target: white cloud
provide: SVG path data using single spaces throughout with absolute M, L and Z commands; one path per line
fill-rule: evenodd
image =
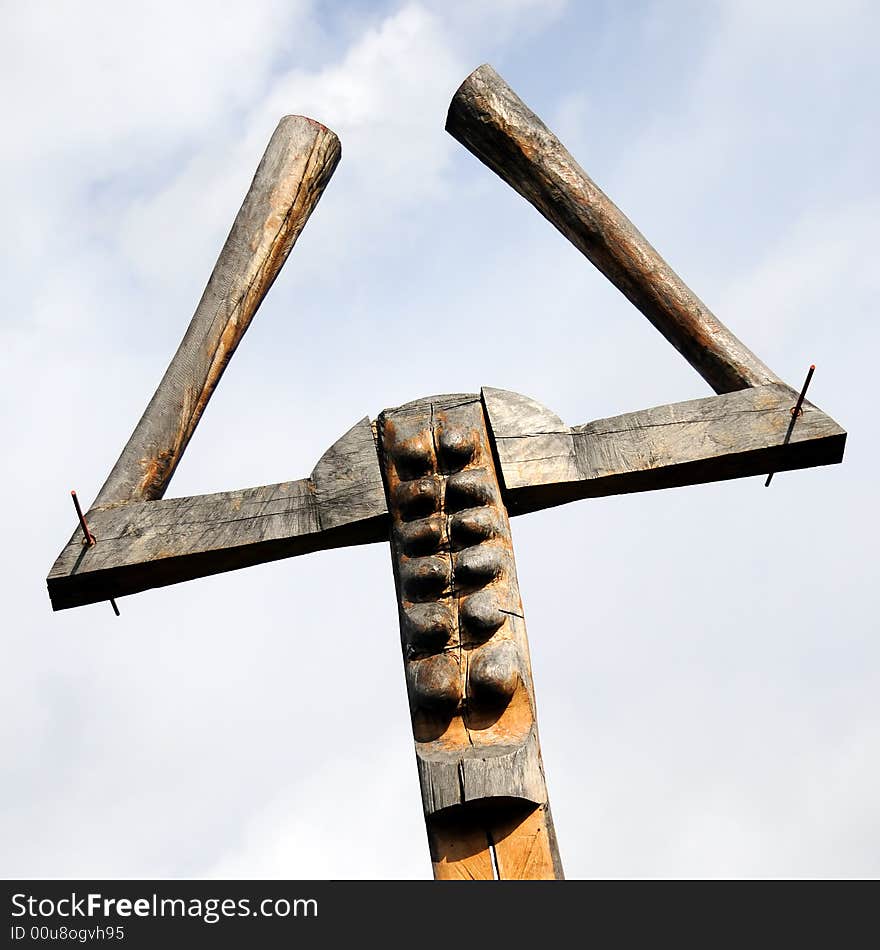
M 5 78 L 18 93 L 7 101 L 7 118 L 17 133 L 8 144 L 14 156 L 33 160 L 60 153 L 75 162 L 86 162 L 115 149 L 111 168 L 136 167 L 168 146 L 169 137 L 188 144 L 200 130 L 246 107 L 266 81 L 276 55 L 291 48 L 290 36 L 298 37 L 304 48 L 314 37 L 309 4 L 299 1 L 259 0 L 244 6 L 195 0 L 182 4 L 161 0 L 144 7 L 100 0 L 84 5 L 61 3 L 17 4 L 6 11 L 2 49 Z M 105 176 L 92 166 L 95 180 Z
M 414 764 L 406 760 L 410 742 L 405 727 L 388 734 L 402 740 L 381 751 L 378 759 L 368 760 L 356 749 L 322 768 L 310 769 L 295 788 L 275 790 L 272 799 L 259 811 L 248 816 L 241 838 L 213 865 L 199 869 L 199 876 L 210 878 L 304 878 L 356 880 L 389 880 L 431 878 L 429 856 L 410 845 L 425 834 Z M 325 807 L 309 810 L 308 803 L 324 803 Z
M 871 240 L 880 205 L 870 196 L 849 206 L 835 207 L 820 194 L 809 208 L 784 231 L 758 264 L 748 272 L 735 277 L 721 300 L 724 312 L 764 315 L 756 329 L 755 347 L 761 352 L 790 352 L 805 335 L 818 342 L 832 314 L 838 332 L 860 348 L 872 345 L 879 335 L 867 318 L 870 303 L 880 292 L 880 275 L 874 267 Z M 850 302 L 846 314 L 838 312 L 842 292 Z

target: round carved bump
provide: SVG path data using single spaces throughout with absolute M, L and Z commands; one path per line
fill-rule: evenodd
M 435 603 L 413 604 L 405 610 L 409 652 L 417 653 L 433 653 L 442 650 L 450 640 L 455 626 L 455 621 L 451 610 L 447 604 Z
M 440 549 L 443 539 L 443 520 L 441 515 L 435 515 L 428 518 L 398 524 L 396 528 L 397 539 L 398 543 L 405 553 L 411 556 L 425 555 L 436 552 Z
M 460 606 L 461 617 L 467 628 L 473 635 L 487 638 L 503 625 L 507 617 L 501 610 L 501 601 L 497 593 L 493 591 L 479 591 L 463 599 Z
M 394 500 L 402 518 L 408 521 L 413 520 L 427 516 L 437 511 L 440 505 L 440 485 L 436 478 L 428 476 L 413 480 L 400 483 L 394 491 Z
M 451 566 L 448 556 L 428 556 L 410 559 L 405 559 L 401 562 L 400 573 L 403 583 L 404 592 L 410 600 L 424 600 L 438 597 L 446 588 L 449 584 L 451 579 Z
M 472 509 L 466 509 L 455 514 L 450 521 L 450 533 L 454 546 L 458 548 L 473 546 L 497 536 L 503 532 L 503 526 L 498 510 L 492 506 Z
M 428 474 L 434 471 L 435 465 L 433 441 L 429 430 L 411 438 L 399 441 L 395 441 L 390 450 L 399 478 L 403 480 L 414 479 Z
M 519 656 L 515 646 L 511 641 L 503 640 L 499 642 L 487 644 L 471 654 L 468 673 L 468 695 L 478 705 L 498 707 L 506 705 L 513 696 L 520 678 Z
M 442 427 L 439 432 L 438 441 L 441 462 L 446 471 L 456 471 L 463 468 L 470 463 L 476 452 L 478 445 L 478 436 L 475 430 L 455 427 Z
M 461 680 L 458 662 L 446 652 L 422 659 L 411 661 L 409 665 L 413 700 L 416 706 L 435 712 L 450 712 L 457 707 L 461 699 Z
M 467 508 L 493 504 L 497 500 L 493 483 L 485 469 L 469 469 L 449 476 L 446 488 L 446 503 L 449 511 L 457 511 Z
M 503 552 L 498 546 L 486 544 L 464 549 L 455 556 L 455 575 L 456 581 L 468 586 L 484 586 L 502 574 L 505 559 Z

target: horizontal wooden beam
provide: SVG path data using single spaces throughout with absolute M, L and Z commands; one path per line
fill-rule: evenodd
M 82 533 L 77 529 L 52 568 L 46 583 L 54 610 L 73 607 L 286 557 L 337 547 L 388 540 L 389 524 L 383 484 L 369 418 L 365 418 L 351 429 L 322 457 L 309 478 L 263 487 L 199 496 L 93 507 L 85 517 L 98 543 L 90 547 L 82 544 Z
M 523 395 L 485 387 L 482 392 L 500 467 L 505 502 L 511 515 L 535 511 L 580 499 L 651 490 L 837 463 L 843 458 L 846 433 L 837 423 L 806 400 L 788 445 L 783 444 L 797 393 L 785 384 L 777 383 L 718 396 L 661 406 L 569 428 L 552 411 Z
M 445 129 L 531 204 L 574 244 L 649 320 L 719 394 L 779 381 L 775 374 L 732 333 L 688 287 L 630 221 L 585 172 L 557 138 L 489 65 L 480 66 L 464 81 L 452 99 Z
M 686 485 L 841 462 L 847 433 L 824 413 L 806 400 L 788 446 L 783 443 L 797 393 L 782 383 L 725 395 L 662 406 L 569 428 L 553 412 L 525 395 L 484 387 L 482 396 L 498 461 L 504 501 L 510 515 L 517 515 L 581 499 Z M 371 424 L 365 417 L 321 458 L 310 478 L 274 485 L 202 496 L 93 507 L 86 516 L 98 544 L 86 548 L 77 528 L 46 579 L 54 610 L 63 609 L 282 558 L 340 546 L 387 540 L 391 529 Z

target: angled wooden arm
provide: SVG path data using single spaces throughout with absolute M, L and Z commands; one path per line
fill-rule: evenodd
M 667 405 L 570 427 L 549 409 L 521 394 L 487 387 L 481 390 L 504 502 L 511 517 L 585 498 L 666 488 L 841 462 L 847 433 L 833 420 L 806 400 L 788 445 L 783 442 L 797 394 L 780 382 L 725 395 Z M 324 454 L 309 479 L 203 496 L 94 507 L 86 515 L 98 544 L 84 547 L 80 531 L 75 532 L 51 570 L 47 581 L 53 609 L 63 609 L 252 565 L 339 546 L 388 540 L 390 523 L 371 424 L 365 417 Z
M 719 321 L 669 266 L 616 205 L 601 191 L 555 136 L 490 66 L 482 65 L 467 78 L 451 100 L 446 129 L 555 225 L 610 281 L 614 283 L 719 394 L 779 381 L 777 376 Z
M 81 534 L 75 532 L 46 578 L 52 605 L 57 610 L 319 548 L 374 539 L 375 523 L 386 511 L 369 419 L 357 425 L 325 455 L 310 479 L 249 490 L 159 502 L 223 372 L 321 196 L 339 160 L 342 151 L 336 134 L 314 120 L 303 116 L 285 116 L 274 131 L 186 333 L 158 387 L 87 516 L 97 544 L 83 547 Z M 346 470 L 345 452 L 358 460 L 357 471 Z
M 342 151 L 337 136 L 315 120 L 301 116 L 282 117 L 268 145 L 183 340 L 142 417 L 96 499 L 95 506 L 161 498 L 176 467 L 225 368 L 323 192 L 339 160 Z
M 46 580 L 53 609 L 64 609 L 282 558 L 340 546 L 387 541 L 389 528 L 385 496 L 371 424 L 367 417 L 355 425 L 324 454 L 309 478 L 268 486 L 200 496 L 93 507 L 87 514 L 88 524 L 98 543 L 86 546 L 78 529 L 57 559 Z
M 505 499 L 510 515 L 526 513 L 576 500 L 701 483 L 842 462 L 846 433 L 834 420 L 807 401 L 787 445 L 784 441 L 798 393 L 781 382 L 728 394 L 656 407 L 569 428 L 550 410 L 530 398 L 500 389 L 483 388 L 482 394 L 498 458 Z

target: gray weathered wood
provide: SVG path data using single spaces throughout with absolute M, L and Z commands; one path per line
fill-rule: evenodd
M 491 66 L 483 65 L 473 72 L 460 87 L 451 101 L 446 127 L 452 135 L 527 200 L 566 236 L 594 265 L 626 295 L 718 393 L 722 393 L 778 381 L 777 377 L 709 311 L 625 216 L 597 186 L 542 121 L 530 111 Z
M 524 741 L 510 746 L 499 745 L 489 748 L 482 746 L 463 747 L 453 756 L 448 755 L 429 758 L 419 755 L 417 759 L 424 813 L 431 815 L 448 808 L 493 798 L 508 797 L 520 799 L 536 804 L 547 803 L 547 792 L 536 728 L 532 729 Z
M 529 398 L 499 389 L 483 388 L 482 393 L 500 467 L 505 500 L 511 516 L 580 499 L 679 486 L 841 462 L 847 434 L 837 423 L 806 400 L 788 445 L 782 444 L 798 394 L 785 384 L 777 383 L 723 395 L 662 406 L 569 428 L 549 410 Z
M 314 120 L 301 116 L 286 116 L 280 122 L 269 143 L 184 338 L 148 406 L 95 501 L 95 506 L 161 498 L 173 473 L 226 366 L 319 199 L 341 156 L 340 144 L 335 134 Z
M 842 460 L 846 434 L 833 420 L 807 401 L 787 446 L 782 443 L 797 394 L 782 383 L 731 394 L 658 407 L 569 428 L 553 412 L 525 396 L 487 387 L 481 391 L 500 468 L 503 499 L 510 516 L 586 498 L 664 488 L 834 463 Z M 78 527 L 46 579 L 54 609 L 66 608 L 329 547 L 379 541 L 388 537 L 387 507 L 370 424 L 366 417 L 322 456 L 310 479 L 212 495 L 93 507 L 86 516 L 99 544 L 85 549 Z M 498 530 L 489 521 L 456 519 L 452 524 L 464 535 Z M 414 546 L 431 542 L 430 533 L 419 534 L 411 524 L 398 532 L 399 543 Z M 481 490 L 460 479 L 453 481 L 453 492 Z M 460 405 L 475 401 L 475 396 L 454 396 Z M 482 566 L 464 561 L 461 568 L 479 572 Z M 412 405 L 423 411 L 432 404 L 428 399 Z
M 54 610 L 63 609 L 282 558 L 340 546 L 388 540 L 388 522 L 383 483 L 370 422 L 366 417 L 339 439 L 318 462 L 310 478 L 268 486 L 200 496 L 94 507 L 85 515 L 98 543 L 90 547 L 82 545 L 82 534 L 77 528 L 46 579 Z

